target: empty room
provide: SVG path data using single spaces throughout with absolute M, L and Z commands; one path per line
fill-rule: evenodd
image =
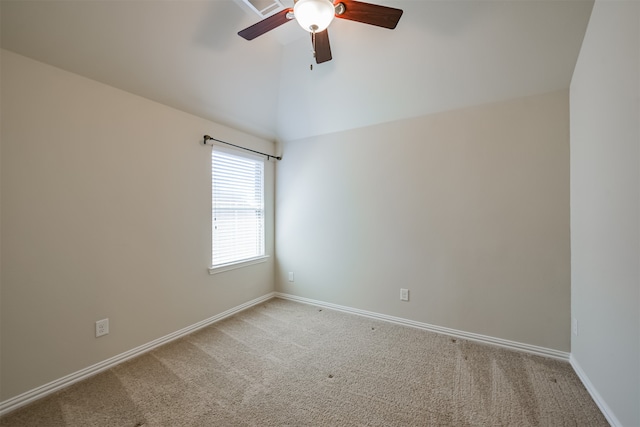
M 640 2 L 631 0 L 37 0 L 0 0 L 0 426 L 640 426 Z

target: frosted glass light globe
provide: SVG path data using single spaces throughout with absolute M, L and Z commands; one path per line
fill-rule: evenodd
M 335 9 L 330 0 L 298 0 L 294 6 L 294 16 L 302 28 L 309 32 L 320 32 L 325 30 L 332 21 L 335 15 Z

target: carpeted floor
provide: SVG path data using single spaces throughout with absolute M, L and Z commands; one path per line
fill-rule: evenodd
M 0 420 L 2 426 L 357 426 L 604 426 L 609 425 L 568 363 L 461 340 L 416 329 L 280 299 L 273 299 L 118 366 L 9 414 Z

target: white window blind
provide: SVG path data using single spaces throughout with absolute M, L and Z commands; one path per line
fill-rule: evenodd
M 264 161 L 233 154 L 214 147 L 212 151 L 212 267 L 244 261 L 265 255 L 264 242 Z

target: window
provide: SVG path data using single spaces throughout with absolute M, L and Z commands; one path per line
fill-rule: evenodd
M 238 155 L 214 146 L 212 153 L 212 266 L 210 272 L 219 268 L 265 257 L 264 230 L 264 160 Z

